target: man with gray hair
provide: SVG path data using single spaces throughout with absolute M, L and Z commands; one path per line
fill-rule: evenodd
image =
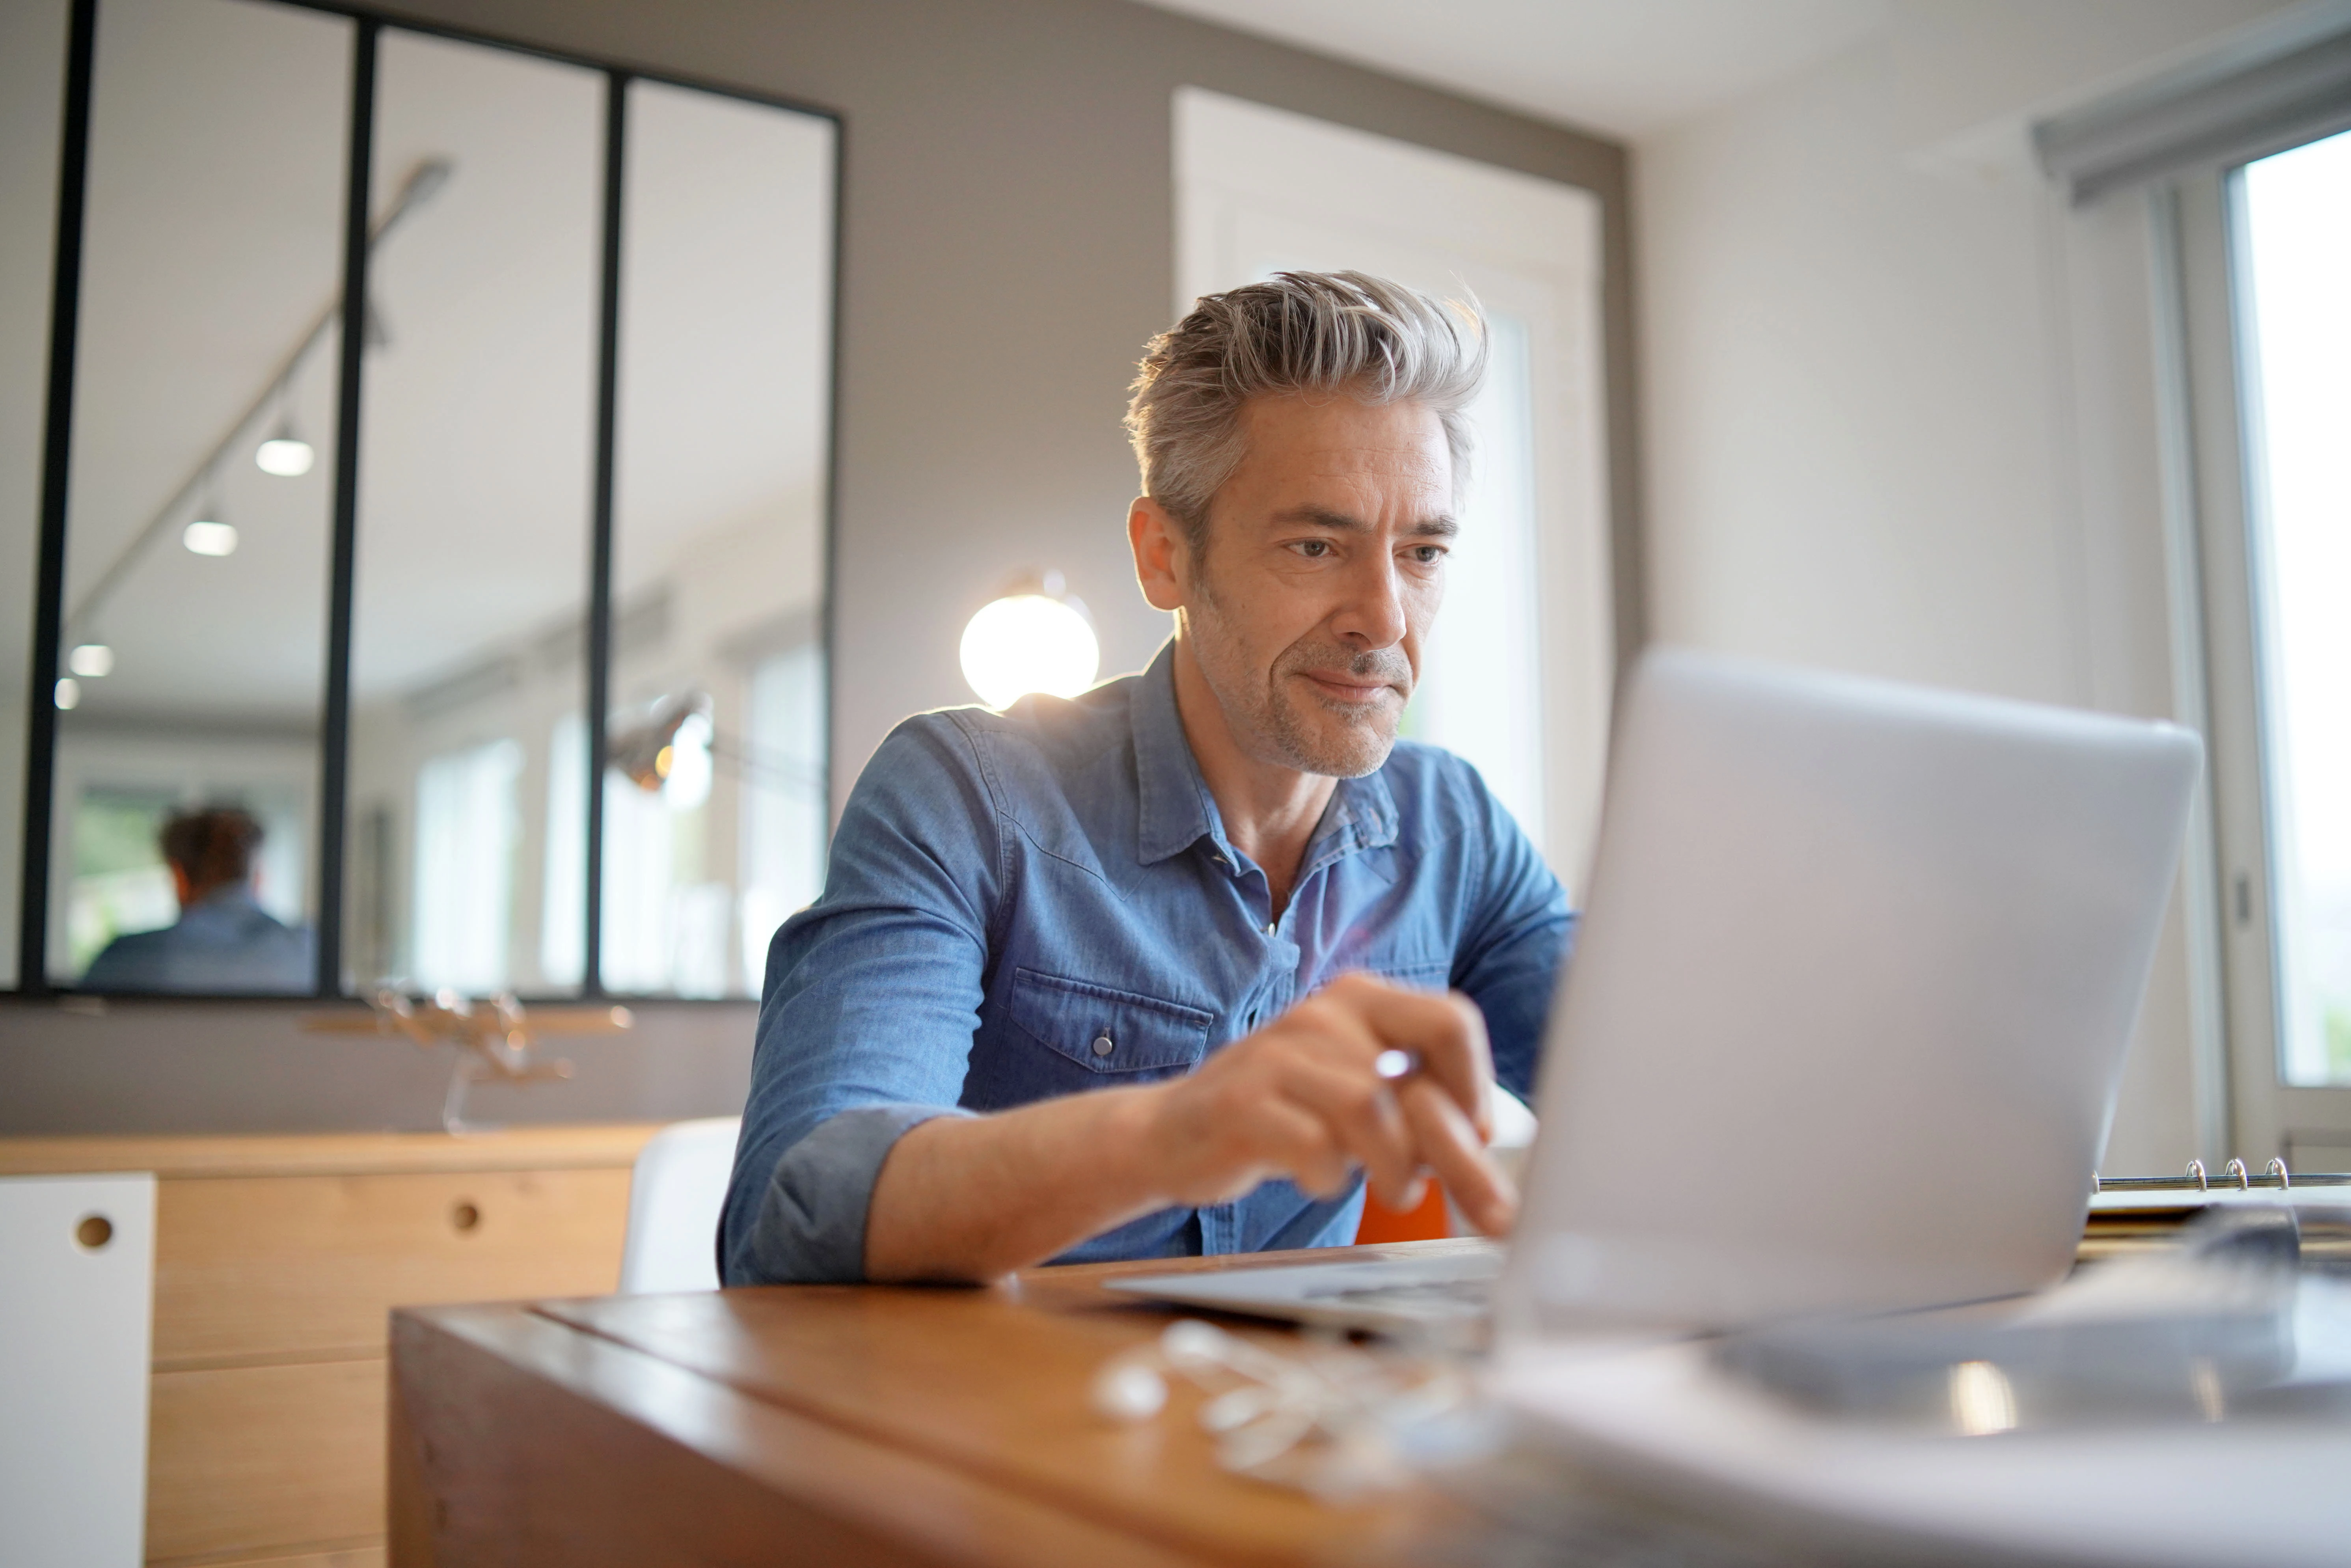
M 1029 1264 L 1344 1244 L 1353 1239 L 1366 1177 L 1386 1203 L 1409 1207 L 1432 1173 L 1480 1229 L 1507 1231 L 1516 1198 L 1483 1149 L 1493 1079 L 1525 1095 L 1573 923 L 1561 885 L 1467 763 L 1396 736 L 1439 601 L 1469 449 L 1465 413 L 1483 374 L 1484 332 L 1475 315 L 1359 273 L 1293 274 L 1208 298 L 1146 350 L 1128 419 L 1144 476 L 1127 527 L 1144 598 L 1175 616 L 1175 634 L 1143 674 L 1109 681 L 1077 697 L 927 713 L 902 723 L 866 766 L 835 834 L 823 897 L 781 927 L 770 946 L 752 1086 L 718 1245 L 727 1282 L 991 1279 Z

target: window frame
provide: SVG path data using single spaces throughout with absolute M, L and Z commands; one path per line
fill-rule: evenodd
M 2215 976 L 2227 1047 L 2230 1122 L 2233 1146 L 2257 1161 L 2274 1155 L 2295 1166 L 2341 1164 L 2351 1141 L 2351 1086 L 2296 1085 L 2286 1080 L 2280 1031 L 2283 985 L 2267 736 L 2273 725 L 2260 530 L 2261 485 L 2249 455 L 2258 450 L 2248 392 L 2251 375 L 2242 171 L 2250 158 L 2164 181 L 2149 195 L 2159 323 L 2174 346 L 2158 370 L 2174 412 L 2167 436 L 2190 548 L 2179 563 L 2194 576 L 2177 599 L 2195 622 L 2181 629 L 2205 708 L 2211 814 L 2204 951 Z M 2338 133 L 2319 129 L 2294 146 Z
M 824 659 L 820 729 L 827 819 L 831 818 L 831 721 L 836 696 L 834 616 L 837 595 L 839 430 L 847 122 L 841 111 L 769 92 L 549 48 L 485 32 L 408 19 L 339 0 L 258 0 L 255 2 L 348 18 L 352 26 L 341 260 L 343 278 L 324 679 L 319 737 L 320 775 L 314 848 L 317 967 L 309 999 L 342 998 L 350 734 L 354 591 L 369 228 L 372 204 L 377 43 L 386 28 L 537 57 L 599 73 L 604 97 L 591 507 L 582 538 L 590 552 L 585 714 L 589 754 L 583 971 L 578 997 L 611 996 L 601 981 L 602 824 L 612 657 L 614 502 L 620 375 L 621 292 L 630 83 L 642 79 L 825 120 L 832 129 L 829 332 L 820 444 L 826 465 L 820 503 L 824 562 L 816 633 Z M 66 43 L 29 673 L 16 995 L 33 998 L 78 994 L 48 977 L 48 937 L 54 882 L 57 720 L 53 693 L 60 673 L 72 419 L 99 0 L 72 0 Z M 232 993 L 189 992 L 179 999 L 219 999 Z

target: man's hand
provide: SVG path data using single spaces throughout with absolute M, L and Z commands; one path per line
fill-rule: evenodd
M 1421 1200 L 1423 1173 L 1433 1172 L 1470 1222 L 1488 1235 L 1506 1234 L 1515 1218 L 1516 1192 L 1483 1148 L 1490 1131 L 1491 1059 L 1481 1014 L 1466 997 L 1407 990 L 1359 973 L 1343 977 L 1250 1036 L 1225 1047 L 1190 1077 L 1156 1087 L 1144 1134 L 1147 1161 L 1170 1201 L 1191 1207 L 1230 1200 L 1271 1177 L 1287 1176 L 1313 1197 L 1327 1197 L 1342 1190 L 1355 1165 L 1364 1166 L 1383 1203 L 1407 1209 Z M 1415 1053 L 1419 1066 L 1399 1082 L 1381 1076 L 1379 1059 L 1391 1051 Z
M 1492 1068 L 1481 1014 L 1466 998 L 1411 991 L 1361 975 L 1344 977 L 1254 1034 L 1223 1048 L 1195 1075 L 1164 1083 L 1093 1090 L 981 1117 L 938 1117 L 905 1133 L 881 1166 L 868 1209 L 865 1269 L 872 1280 L 992 1280 L 1157 1208 L 1228 1201 L 1271 1177 L 1287 1176 L 1318 1197 L 1336 1195 L 1359 1163 L 1392 1207 L 1417 1202 L 1424 1171 L 1435 1173 L 1469 1220 L 1488 1235 L 1507 1233 L 1515 1218 L 1516 1193 L 1485 1152 Z M 1381 1077 L 1378 1062 L 1386 1051 L 1411 1052 L 1419 1066 L 1400 1082 Z

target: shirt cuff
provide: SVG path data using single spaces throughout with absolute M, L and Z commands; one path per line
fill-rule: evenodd
M 865 1233 L 872 1190 L 882 1165 L 899 1138 L 914 1126 L 936 1117 L 971 1114 L 959 1109 L 895 1103 L 845 1111 L 820 1124 L 783 1154 L 762 1196 L 750 1233 L 731 1260 L 728 1284 L 855 1283 L 864 1280 Z

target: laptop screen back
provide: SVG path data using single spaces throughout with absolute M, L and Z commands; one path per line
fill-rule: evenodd
M 1668 652 L 1649 656 L 1635 676 L 1616 739 L 1586 917 L 1552 1019 L 1538 1099 L 1541 1124 L 1497 1325 L 1507 1335 L 1601 1316 L 1719 1326 L 1813 1311 L 1920 1305 L 2009 1294 L 2050 1283 L 2070 1265 L 2173 876 L 2201 747 L 2178 727 Z

